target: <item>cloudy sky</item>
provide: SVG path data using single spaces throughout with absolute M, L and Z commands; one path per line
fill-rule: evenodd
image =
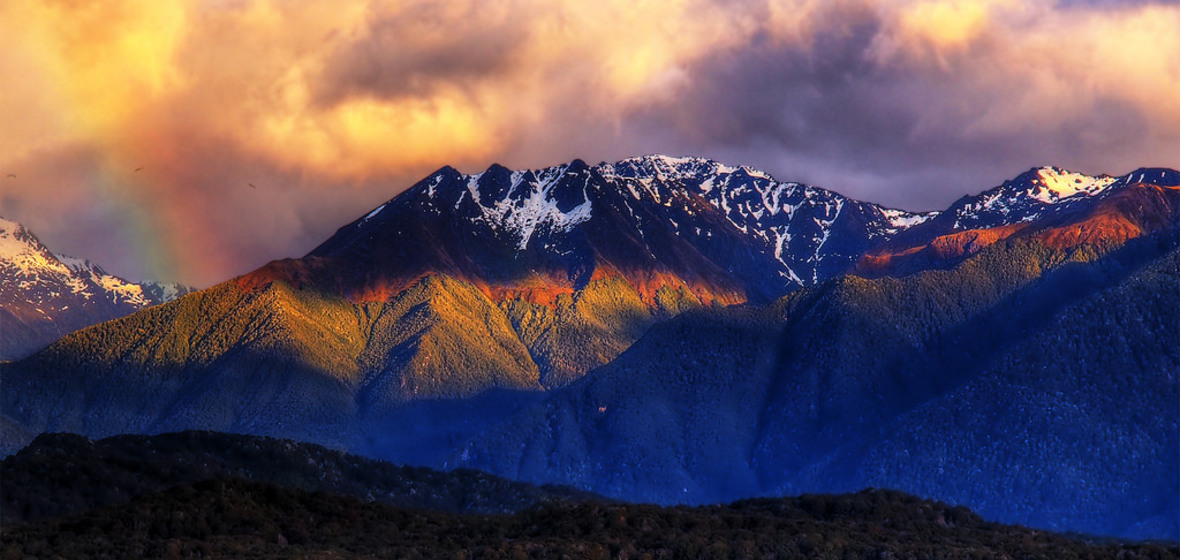
M 475 173 L 496 162 L 512 167 L 546 167 L 578 158 L 594 162 L 650 153 L 706 156 L 896 207 L 933 210 L 1038 165 L 1052 164 L 1083 172 L 1121 174 L 1141 166 L 1180 166 L 1180 3 L 1159 1 L 861 0 L 446 0 L 19 0 L 0 3 L 0 214 L 24 223 L 58 252 L 85 256 L 128 278 L 176 280 L 203 287 L 250 270 L 272 259 L 302 255 L 343 225 L 444 164 Z

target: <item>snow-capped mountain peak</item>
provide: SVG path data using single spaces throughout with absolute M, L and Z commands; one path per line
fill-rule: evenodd
M 598 167 L 605 177 L 629 177 L 649 180 L 680 180 L 736 173 L 740 171 L 750 176 L 773 181 L 769 174 L 746 166 L 734 167 L 709 159 L 689 156 L 678 157 L 656 154 L 627 158 L 613 164 L 601 163 Z
M 1033 188 L 1029 196 L 1043 203 L 1050 204 L 1076 196 L 1093 196 L 1099 194 L 1116 181 L 1116 178 L 1104 175 L 1095 177 L 1063 170 L 1053 167 L 1043 167 L 1036 170 L 1035 177 L 1030 182 Z
M 1032 169 L 1001 185 L 973 197 L 965 197 L 953 205 L 947 212 L 954 217 L 953 230 L 963 230 L 994 227 L 998 225 L 1028 222 L 1050 215 L 1065 211 L 1088 200 L 1104 196 L 1121 185 L 1127 184 L 1125 180 L 1104 175 L 1092 176 L 1052 167 L 1042 167 Z
M 587 195 L 588 178 L 584 183 L 578 202 L 571 208 L 562 209 L 562 201 L 554 192 L 556 184 L 572 169 L 568 164 L 538 171 L 510 172 L 510 184 L 504 197 L 490 200 L 479 191 L 479 180 L 483 174 L 468 176 L 466 182 L 467 192 L 461 194 L 456 206 L 462 203 L 463 196 L 469 195 L 479 208 L 480 214 L 475 220 L 482 221 L 510 234 L 518 240 L 517 249 L 522 251 L 526 249 L 534 233 L 540 229 L 553 233 L 566 233 L 575 226 L 590 219 L 593 206 Z
M 649 155 L 589 166 L 580 160 L 539 170 L 510 170 L 498 165 L 468 176 L 446 166 L 412 187 L 404 197 L 398 197 L 374 209 L 352 225 L 345 237 L 327 242 L 315 254 L 327 254 L 376 235 L 371 228 L 396 227 L 406 219 L 386 220 L 402 211 L 433 216 L 459 230 L 469 229 L 482 238 L 502 240 L 503 249 L 522 262 L 559 262 L 579 270 L 596 250 L 586 247 L 588 231 L 610 232 L 621 226 L 629 230 L 617 243 L 645 245 L 635 258 L 650 259 L 651 266 L 678 266 L 683 250 L 667 248 L 671 234 L 727 270 L 757 269 L 758 283 L 782 284 L 771 291 L 811 284 L 845 271 L 866 248 L 880 239 L 930 219 L 934 213 L 913 213 L 856 201 L 827 190 L 798 183 L 778 181 L 768 173 L 743 166 L 730 166 L 705 158 Z M 731 262 L 736 258 L 760 262 L 756 265 Z
M 39 241 L 34 234 L 18 222 L 0 218 L 0 306 L 15 323 L 3 325 L 7 339 L 0 346 L 0 358 L 10 358 L 40 346 L 72 330 L 124 315 L 145 307 L 168 301 L 192 290 L 178 284 L 137 284 L 108 273 L 100 267 L 85 259 L 55 254 Z
M 30 232 L 18 222 L 0 218 L 0 266 L 11 267 L 25 274 L 40 270 L 48 270 L 67 275 L 70 271 L 68 266 L 60 261 Z

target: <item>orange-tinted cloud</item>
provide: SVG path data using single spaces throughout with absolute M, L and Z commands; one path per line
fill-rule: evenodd
M 0 169 L 20 177 L 0 185 L 0 214 L 25 222 L 63 250 L 90 256 L 120 273 L 209 284 L 276 258 L 301 254 L 344 222 L 443 164 L 474 171 L 496 161 L 512 166 L 545 166 L 578 157 L 594 161 L 650 152 L 692 153 L 765 168 L 782 178 L 811 181 L 872 200 L 928 209 L 1042 163 L 1092 172 L 1122 172 L 1139 165 L 1179 165 L 1180 141 L 1180 6 L 1159 2 L 776 0 L 573 1 L 255 0 L 55 0 L 30 0 L 0 4 L 0 123 Z

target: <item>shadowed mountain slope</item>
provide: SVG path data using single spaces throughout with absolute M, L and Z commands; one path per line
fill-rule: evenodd
M 1180 312 L 1180 256 L 1175 230 L 1107 251 L 1052 248 L 1034 241 L 1008 241 L 989 247 L 952 270 L 924 272 L 901 279 L 841 278 L 795 294 L 770 307 L 703 314 L 687 313 L 654 328 L 619 358 L 472 442 L 456 455 L 456 463 L 515 478 L 577 485 L 606 495 L 667 503 L 712 503 L 749 495 L 814 491 L 843 491 L 868 486 L 897 488 L 971 506 L 988 517 L 1045 527 L 1098 533 L 1177 538 L 1180 413 Z

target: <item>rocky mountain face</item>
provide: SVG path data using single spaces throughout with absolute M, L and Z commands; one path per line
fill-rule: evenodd
M 278 436 L 314 442 L 408 464 L 475 467 L 512 478 L 574 485 L 612 497 L 669 503 L 719 502 L 754 495 L 892 487 L 969 505 L 994 518 L 1068 530 L 1137 536 L 1178 536 L 1176 491 L 1177 450 L 1180 296 L 1176 249 L 1180 235 L 1180 172 L 1146 168 L 1122 177 L 1088 177 L 1050 168 L 1036 169 L 939 213 L 905 213 L 703 159 L 650 156 L 591 166 L 579 161 L 545 170 L 513 171 L 497 166 L 471 176 L 446 167 L 352 223 L 303 258 L 278 261 L 221 285 L 70 335 L 30 358 L 0 367 L 0 417 L 10 452 L 41 431 L 70 431 L 91 437 L 197 429 Z
M 54 254 L 38 240 L 32 232 L 17 222 L 0 218 L 0 334 L 0 360 L 13 360 L 25 357 L 70 332 L 174 299 L 191 291 L 188 287 L 170 283 L 133 283 L 107 273 L 100 267 L 86 260 Z

